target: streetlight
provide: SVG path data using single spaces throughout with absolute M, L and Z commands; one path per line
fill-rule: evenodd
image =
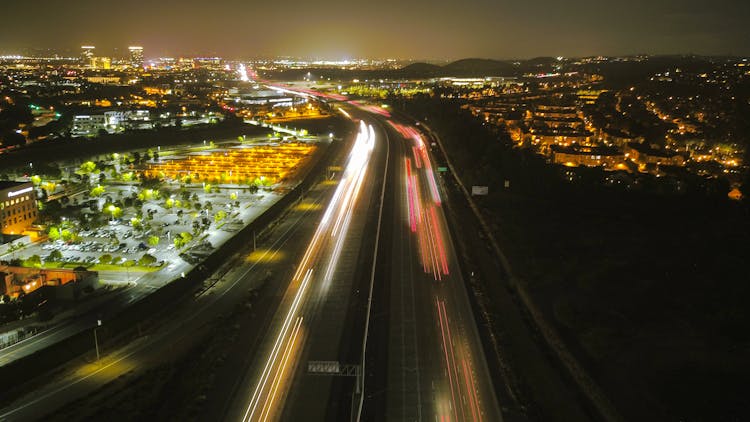
M 96 353 L 96 360 L 98 361 L 100 358 L 100 353 L 98 343 L 97 331 L 98 329 L 102 324 L 102 323 L 101 319 L 97 319 L 97 327 L 95 327 L 94 332 L 95 347 Z

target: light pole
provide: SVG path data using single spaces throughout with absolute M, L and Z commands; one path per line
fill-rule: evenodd
M 95 347 L 96 353 L 96 360 L 98 361 L 100 358 L 100 353 L 98 343 L 97 331 L 98 329 L 102 324 L 102 323 L 101 319 L 97 319 L 97 327 L 95 327 L 94 332 Z

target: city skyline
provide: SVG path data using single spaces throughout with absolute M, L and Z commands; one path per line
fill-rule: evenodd
M 15 3 L 0 6 L 4 16 L 29 17 L 9 20 L 0 30 L 0 52 L 11 54 L 32 50 L 76 51 L 79 45 L 92 44 L 105 54 L 127 54 L 127 45 L 144 45 L 148 57 L 184 55 L 216 55 L 233 58 L 287 56 L 338 59 L 365 57 L 408 59 L 448 60 L 470 57 L 521 59 L 542 56 L 580 57 L 601 55 L 612 56 L 649 54 L 748 55 L 750 48 L 741 41 L 750 38 L 750 29 L 742 23 L 750 16 L 750 6 L 737 0 L 723 0 L 721 6 L 695 1 L 680 2 L 672 0 L 655 4 L 643 1 L 629 2 L 602 2 L 592 5 L 582 0 L 560 4 L 544 1 L 527 5 L 473 0 L 459 4 L 442 1 L 435 3 L 415 2 L 405 5 L 391 0 L 371 5 L 346 5 L 339 0 L 327 0 L 322 3 L 295 5 L 291 14 L 288 5 L 261 5 L 251 8 L 241 2 L 224 1 L 205 6 L 197 2 L 162 2 L 156 5 L 137 0 L 118 4 L 116 10 L 98 6 L 87 0 L 59 9 L 49 0 L 41 0 L 33 6 Z
M 275 2 L 168 0 L 6 2 L 0 7 L 0 211 L 0 421 L 198 420 L 255 422 L 280 421 L 738 421 L 747 413 L 746 381 L 750 376 L 750 292 L 746 264 L 750 259 L 750 57 L 750 4 L 747 0 L 571 1 L 448 0 Z

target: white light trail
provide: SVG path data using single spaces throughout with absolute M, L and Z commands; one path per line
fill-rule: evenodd
M 297 282 L 301 279 L 266 362 L 243 417 L 243 421 L 260 420 L 267 420 L 273 411 L 277 397 L 283 397 L 282 391 L 289 387 L 283 385 L 288 369 L 295 366 L 296 356 L 294 352 L 298 342 L 297 338 L 302 322 L 302 305 L 312 279 L 313 271 L 319 258 L 327 246 L 332 245 L 332 250 L 324 273 L 323 282 L 324 287 L 332 277 L 342 250 L 359 194 L 363 185 L 370 157 L 374 147 L 375 138 L 373 128 L 360 121 L 360 129 L 348 158 L 347 164 L 337 188 L 308 246 L 294 275 L 292 283 Z
M 240 63 L 237 71 L 239 75 L 241 81 L 246 82 L 250 80 L 248 76 L 247 70 L 244 64 Z

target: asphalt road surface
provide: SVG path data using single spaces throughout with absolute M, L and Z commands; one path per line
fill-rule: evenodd
M 341 412 L 348 414 L 352 407 L 352 391 L 342 391 L 330 376 L 319 376 L 308 374 L 307 365 L 310 361 L 332 361 L 347 365 L 346 352 L 352 341 L 361 343 L 361 331 L 350 332 L 352 312 L 357 313 L 357 297 L 362 294 L 358 283 L 360 271 L 364 265 L 360 265 L 360 253 L 373 255 L 361 246 L 368 241 L 363 234 L 372 215 L 371 208 L 377 178 L 383 176 L 385 141 L 362 119 L 358 134 L 331 201 L 327 205 L 316 231 L 308 243 L 304 254 L 295 266 L 296 271 L 264 338 L 259 353 L 248 357 L 249 365 L 228 401 L 224 420 L 335 420 Z
M 149 369 L 173 360 L 203 338 L 214 322 L 246 300 L 248 291 L 261 288 L 263 304 L 259 308 L 274 307 L 292 277 L 293 269 L 292 259 L 302 255 L 310 238 L 317 228 L 325 205 L 333 193 L 335 186 L 319 182 L 307 195 L 280 220 L 258 244 L 254 252 L 250 244 L 246 250 L 239 250 L 236 255 L 227 257 L 227 264 L 219 271 L 222 275 L 211 289 L 191 300 L 177 304 L 158 328 L 120 348 L 114 350 L 103 348 L 101 361 L 94 360 L 93 339 L 91 354 L 72 362 L 38 388 L 15 400 L 0 410 L 0 420 L 38 420 L 78 400 L 86 403 L 85 398 L 121 377 L 135 377 Z M 76 410 L 74 420 L 86 420 L 86 412 L 95 410 L 97 403 L 89 403 Z M 134 301 L 132 289 L 122 290 L 120 301 Z
M 372 332 L 368 342 L 363 420 L 413 421 L 418 420 L 452 421 L 471 420 L 501 421 L 502 417 L 467 293 L 443 210 L 444 197 L 430 151 L 430 147 L 416 129 L 392 117 L 379 113 L 378 119 L 390 134 L 392 159 L 389 168 L 388 193 L 385 200 L 384 228 L 377 273 L 371 326 Z

